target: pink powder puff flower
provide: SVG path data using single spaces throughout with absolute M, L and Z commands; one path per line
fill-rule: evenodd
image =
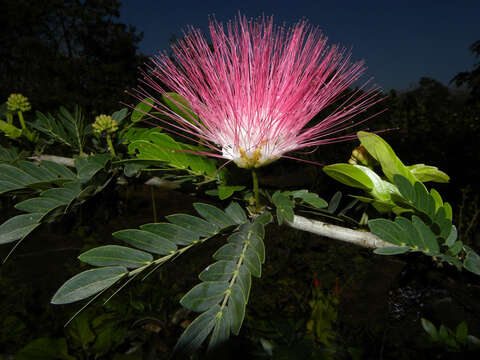
M 300 21 L 290 29 L 273 25 L 273 17 L 254 20 L 239 15 L 235 21 L 227 24 L 226 28 L 214 19 L 210 20 L 211 43 L 207 42 L 200 30 L 190 27 L 184 38 L 172 46 L 173 57 L 164 53 L 153 58 L 148 73 L 144 74 L 143 83 L 161 95 L 168 96 L 167 88 L 179 94 L 188 101 L 191 109 L 198 117 L 190 116 L 188 111 L 183 111 L 181 115 L 174 113 L 146 89 L 139 87 L 136 91 L 139 98 L 149 97 L 155 100 L 154 108 L 174 121 L 157 116 L 158 121 L 169 122 L 171 131 L 201 143 L 209 148 L 207 155 L 228 159 L 243 168 L 254 168 L 266 165 L 295 150 L 351 139 L 354 135 L 338 135 L 343 131 L 353 126 L 351 119 L 379 101 L 377 88 L 373 87 L 367 90 L 358 89 L 346 95 L 345 91 L 366 71 L 363 62 L 352 63 L 348 52 L 335 45 L 330 47 L 318 28 L 313 28 L 304 21 Z M 335 102 L 342 104 L 320 122 L 307 126 L 312 118 Z M 183 104 L 171 98 L 179 106 L 185 108 Z

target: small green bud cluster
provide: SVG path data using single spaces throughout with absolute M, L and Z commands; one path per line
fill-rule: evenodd
M 94 123 L 93 124 L 94 132 L 98 134 L 101 134 L 102 132 L 113 133 L 118 130 L 118 126 L 116 122 L 111 116 L 102 114 L 102 115 L 97 116 Z
M 11 94 L 8 99 L 7 102 L 7 109 L 10 111 L 20 111 L 25 112 L 30 110 L 31 108 L 30 104 L 27 97 L 26 97 L 21 94 Z

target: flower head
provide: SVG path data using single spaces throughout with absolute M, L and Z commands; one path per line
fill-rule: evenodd
M 14 93 L 9 96 L 7 100 L 7 109 L 10 111 L 20 111 L 25 112 L 30 110 L 31 108 L 30 104 L 27 97 L 26 97 L 21 94 L 16 94 Z
M 198 29 L 190 28 L 183 40 L 172 46 L 173 58 L 164 53 L 152 59 L 152 63 L 142 82 L 149 88 L 140 87 L 137 91 L 137 97 L 156 98 L 151 90 L 168 97 L 166 87 L 179 94 L 188 102 L 191 109 L 198 117 L 190 116 L 188 110 L 177 115 L 156 99 L 154 109 L 173 119 L 173 131 L 206 144 L 211 150 L 211 155 L 234 161 L 238 166 L 246 168 L 260 167 L 285 156 L 286 152 L 348 139 L 353 136 L 339 136 L 340 132 L 352 126 L 351 119 L 378 101 L 375 89 L 353 91 L 346 96 L 346 91 L 364 72 L 363 62 L 351 63 L 349 52 L 336 46 L 327 47 L 327 40 L 319 30 L 302 21 L 288 29 L 274 25 L 271 17 L 253 21 L 241 16 L 224 26 L 213 18 L 210 22 L 210 44 Z M 307 126 L 315 115 L 338 101 L 341 105 L 319 122 Z M 186 109 L 185 104 L 171 99 L 177 106 Z M 157 117 L 161 121 L 166 121 L 164 117 Z
M 118 130 L 118 126 L 115 120 L 110 116 L 102 114 L 103 115 L 96 116 L 95 121 L 92 126 L 94 130 L 93 131 L 98 134 L 100 134 L 103 132 L 112 133 Z

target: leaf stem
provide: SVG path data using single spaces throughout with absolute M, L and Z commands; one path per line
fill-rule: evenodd
M 219 312 L 222 312 L 224 307 L 225 307 L 230 296 L 231 295 L 231 289 L 233 286 L 239 273 L 241 265 L 242 265 L 249 242 L 247 240 L 244 245 L 242 249 L 242 253 L 240 256 L 238 261 L 232 278 L 230 282 L 229 283 L 228 290 L 230 290 L 230 291 L 226 293 L 221 305 L 221 308 Z
M 133 276 L 149 267 L 153 265 L 157 265 L 167 261 L 173 257 L 179 256 L 180 255 L 195 245 L 200 244 L 217 235 L 217 233 L 215 233 L 208 237 L 206 237 L 200 240 L 182 248 L 178 249 L 175 251 L 167 255 L 157 259 L 145 265 L 135 269 L 129 272 L 128 275 L 129 277 Z
M 252 169 L 252 174 L 253 186 L 255 201 L 255 208 L 258 209 L 260 208 L 259 193 L 258 179 L 256 173 L 254 169 Z
M 26 127 L 22 111 L 18 111 L 18 114 L 17 112 L 21 125 L 22 129 L 26 129 Z

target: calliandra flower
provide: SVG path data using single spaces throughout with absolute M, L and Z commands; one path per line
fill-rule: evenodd
M 378 101 L 376 87 L 366 90 L 358 89 L 347 94 L 346 90 L 361 76 L 365 69 L 363 62 L 351 63 L 349 52 L 337 46 L 327 46 L 327 40 L 318 29 L 301 21 L 289 29 L 279 26 L 274 26 L 272 17 L 253 20 L 240 15 L 225 26 L 214 19 L 210 20 L 210 44 L 199 30 L 190 27 L 184 38 L 172 46 L 172 58 L 165 53 L 152 58 L 152 62 L 144 76 L 143 83 L 148 86 L 137 88 L 136 96 L 140 98 L 148 97 L 154 100 L 156 110 L 172 119 L 170 130 L 208 146 L 210 155 L 234 161 L 239 167 L 252 168 L 266 165 L 292 151 L 354 138 L 354 135 L 338 135 L 352 126 L 352 119 Z M 158 99 L 158 94 L 168 97 L 167 88 L 179 94 L 188 101 L 190 108 L 198 117 L 192 116 L 183 103 L 172 100 L 184 110 L 181 115 L 175 114 Z M 334 103 L 341 104 L 322 120 L 307 126 L 314 116 Z M 166 121 L 164 117 L 157 117 L 161 121 Z

